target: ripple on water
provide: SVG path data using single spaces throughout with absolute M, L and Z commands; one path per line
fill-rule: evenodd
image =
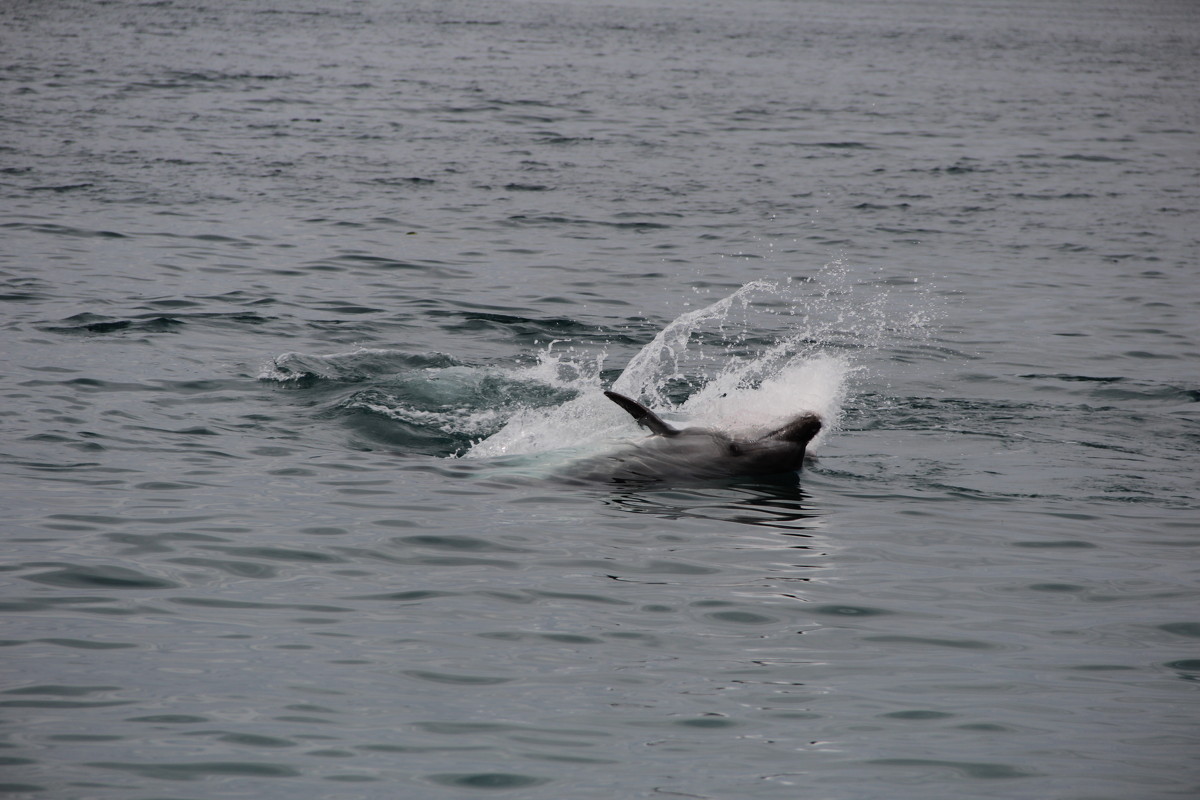
M 1195 638 L 1200 638 L 1200 622 L 1180 622 L 1176 623 L 1168 623 L 1156 626 L 1161 630 L 1180 636 Z
M 268 778 L 297 777 L 303 774 L 297 769 L 287 765 L 268 762 L 238 761 L 211 761 L 207 762 L 164 763 L 96 762 L 91 762 L 85 766 L 120 771 L 135 774 L 141 777 L 174 781 L 192 781 L 215 777 L 235 777 Z
M 477 773 L 438 773 L 425 776 L 427 781 L 451 787 L 481 790 L 500 790 L 504 791 L 531 787 L 547 783 L 548 779 L 528 774 L 496 772 L 481 772 Z
M 1023 778 L 1036 776 L 1041 773 L 1025 770 L 1002 763 L 978 762 L 965 762 L 944 760 L 892 758 L 870 760 L 862 763 L 890 767 L 905 768 L 906 772 L 914 775 L 914 779 L 936 777 L 936 773 L 942 771 L 952 771 L 966 778 L 988 780 Z

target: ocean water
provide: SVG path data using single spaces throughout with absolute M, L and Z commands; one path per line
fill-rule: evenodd
M 1200 591 L 1198 587 L 1200 396 L 1200 8 L 1193 2 L 632 0 L 109 2 L 9 0 L 0 6 L 0 385 L 3 629 L 0 639 L 0 793 L 27 798 L 711 798 L 715 799 L 1191 798 L 1200 790 Z M 808 411 L 827 423 L 799 477 L 637 484 L 564 480 L 571 464 L 644 435 L 601 391 L 611 387 L 640 398 L 675 423 L 751 432 Z

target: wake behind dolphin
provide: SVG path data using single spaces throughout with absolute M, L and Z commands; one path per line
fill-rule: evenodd
M 674 428 L 641 403 L 616 392 L 605 390 L 604 395 L 626 410 L 642 426 L 650 430 L 652 435 L 643 440 L 609 453 L 582 460 L 566 470 L 569 477 L 625 483 L 712 481 L 745 476 L 766 476 L 793 473 L 801 469 L 808 443 L 821 431 L 821 417 L 812 413 L 801 413 L 782 426 L 756 438 L 736 438 L 720 430 L 709 428 Z

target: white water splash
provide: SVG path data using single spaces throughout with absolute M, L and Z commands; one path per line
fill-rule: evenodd
M 778 425 L 802 412 L 816 412 L 826 421 L 825 430 L 809 448 L 814 450 L 837 428 L 851 377 L 861 369 L 854 356 L 862 352 L 873 352 L 891 337 L 907 335 L 925 325 L 922 315 L 894 309 L 887 281 L 873 280 L 852 282 L 849 270 L 836 262 L 809 279 L 776 283 L 755 280 L 716 302 L 678 316 L 643 347 L 613 384 L 614 390 L 642 401 L 668 419 L 684 425 L 705 425 L 752 434 Z M 641 435 L 624 412 L 602 396 L 598 363 L 587 369 L 576 367 L 571 386 L 580 396 L 555 408 L 525 409 L 512 416 L 501 430 L 472 447 L 465 455 L 473 458 L 536 453 L 559 449 L 578 449 Z M 561 374 L 568 359 L 548 351 L 542 354 L 540 368 Z M 672 382 L 682 382 L 693 388 L 684 402 L 675 404 L 667 392 Z
M 749 306 L 753 293 L 776 289 L 775 285 L 765 281 L 756 281 L 746 285 L 727 297 L 700 309 L 682 314 L 669 324 L 629 362 L 622 374 L 613 384 L 613 390 L 629 396 L 647 398 L 653 405 L 662 406 L 671 403 L 661 389 L 665 379 L 681 375 L 682 360 L 696 331 L 710 321 L 725 322 L 736 303 L 740 302 L 744 308 Z M 671 363 L 673 375 L 665 374 L 667 360 Z
M 580 377 L 575 387 L 579 392 L 579 396 L 553 408 L 528 408 L 517 410 L 499 431 L 473 445 L 463 456 L 470 458 L 487 458 L 508 455 L 523 455 L 555 450 L 581 447 L 610 438 L 626 419 L 626 415 L 603 395 L 598 370 L 593 377 Z

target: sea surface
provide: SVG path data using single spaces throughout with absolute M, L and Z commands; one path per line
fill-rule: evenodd
M 1078 800 L 1197 798 L 1200 787 L 1200 7 L 1194 0 L 861 0 L 435 0 L 6 0 L 0 4 L 0 590 L 0 795 L 40 800 L 377 799 Z M 569 479 L 572 467 L 646 435 L 601 392 L 615 385 L 673 422 L 750 434 L 809 411 L 826 421 L 800 476 L 623 483 Z

